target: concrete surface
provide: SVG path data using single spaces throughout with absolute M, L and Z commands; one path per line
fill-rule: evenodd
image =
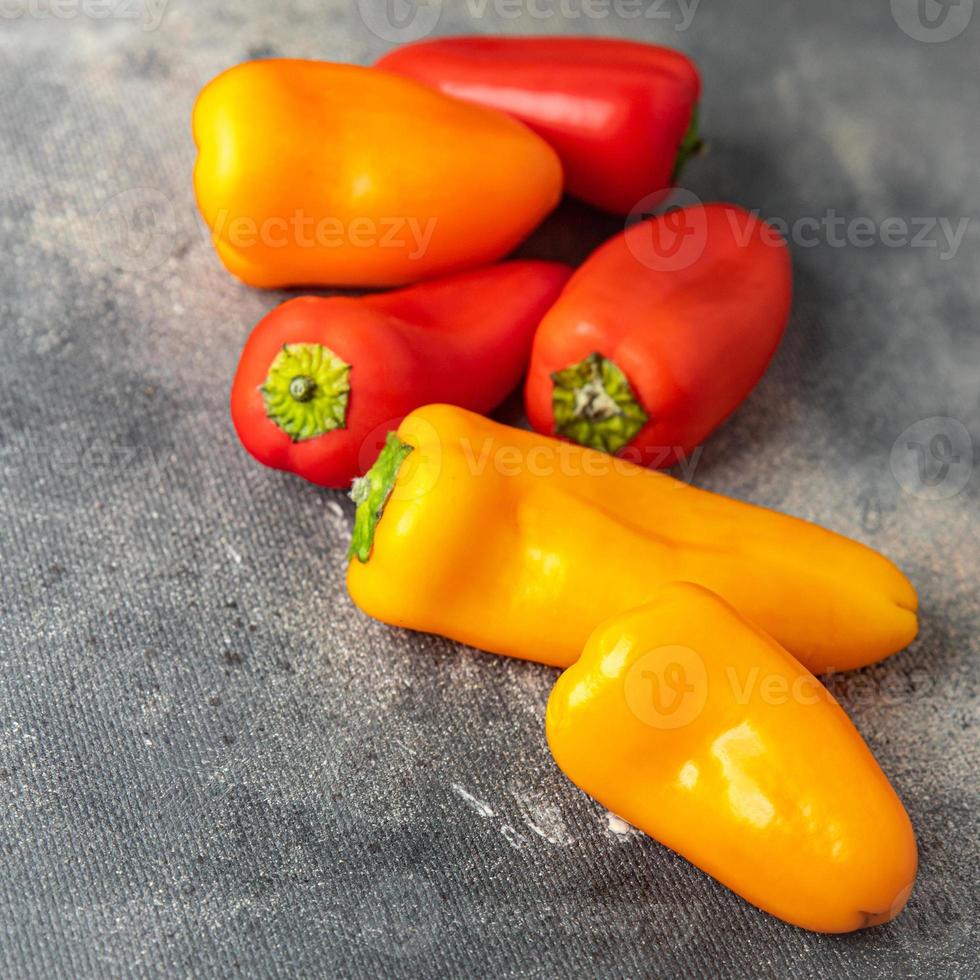
M 728 198 L 794 225 L 797 300 L 789 334 L 767 379 L 700 457 L 694 482 L 816 520 L 885 551 L 907 570 L 922 594 L 922 637 L 890 662 L 833 683 L 907 805 L 921 842 L 921 875 L 908 911 L 890 926 L 842 938 L 806 934 L 759 913 L 666 850 L 608 816 L 556 771 L 543 740 L 543 709 L 554 673 L 368 622 L 346 598 L 342 565 L 353 508 L 344 497 L 258 467 L 239 449 L 226 412 L 227 391 L 242 341 L 255 321 L 284 296 L 247 290 L 223 273 L 194 215 L 188 118 L 197 89 L 218 71 L 242 59 L 280 54 L 369 62 L 387 48 L 384 4 L 327 2 L 67 2 L 54 18 L 43 0 L 8 0 L 0 20 L 0 935 L 0 977 L 277 976 L 406 976 L 960 977 L 977 976 L 977 813 L 978 491 L 971 453 L 980 438 L 980 378 L 976 89 L 980 25 L 971 0 L 923 21 L 915 3 L 803 3 L 430 2 L 402 32 L 585 32 L 646 38 L 686 49 L 703 67 L 709 154 L 689 167 L 686 186 L 703 199 Z M 568 206 L 524 250 L 526 254 L 581 256 L 611 225 Z

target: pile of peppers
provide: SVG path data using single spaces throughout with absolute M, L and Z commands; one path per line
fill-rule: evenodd
M 805 521 L 694 488 L 658 470 L 682 463 L 735 411 L 762 376 L 784 333 L 791 306 L 791 263 L 786 243 L 766 221 L 728 202 L 665 208 L 625 226 L 574 270 L 558 262 L 506 259 L 567 194 L 612 214 L 633 215 L 674 187 L 683 164 L 699 150 L 700 73 L 683 53 L 623 39 L 443 38 L 400 47 L 371 67 L 280 59 L 240 63 L 206 85 L 193 110 L 196 197 L 222 264 L 245 284 L 258 287 L 350 287 L 374 292 L 293 297 L 262 318 L 245 343 L 231 390 L 231 417 L 242 444 L 257 460 L 325 487 L 349 488 L 356 505 L 346 584 L 357 607 L 387 623 L 563 669 L 547 704 L 545 730 L 556 764 L 584 791 L 766 912 L 808 930 L 845 932 L 889 921 L 903 909 L 915 882 L 918 850 L 906 811 L 858 732 L 816 675 L 870 665 L 908 646 L 917 633 L 917 592 L 894 563 L 867 547 Z M 523 381 L 529 432 L 486 418 Z

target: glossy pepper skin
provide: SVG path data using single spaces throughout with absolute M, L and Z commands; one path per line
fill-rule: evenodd
M 423 41 L 398 48 L 379 60 L 378 67 L 420 80 L 452 96 L 502 110 L 525 122 L 556 149 L 564 166 L 568 193 L 612 213 L 628 214 L 646 195 L 670 186 L 684 161 L 697 147 L 696 116 L 701 84 L 695 64 L 679 51 L 632 41 L 591 37 L 458 37 Z
M 197 200 L 221 259 L 231 273 L 252 286 L 277 287 L 313 284 L 368 287 L 401 285 L 494 262 L 517 246 L 558 202 L 562 188 L 561 164 L 553 150 L 525 126 L 502 113 L 454 100 L 417 82 L 361 66 L 284 59 L 243 63 L 221 74 L 202 90 L 194 107 L 193 128 L 198 154 L 194 177 Z
M 390 624 L 443 635 L 485 650 L 563 667 L 575 662 L 597 622 L 649 601 L 661 584 L 678 578 L 712 588 L 773 635 L 815 673 L 871 664 L 906 646 L 916 634 L 916 593 L 893 563 L 867 547 L 806 522 L 694 488 L 672 478 L 595 451 L 501 425 L 454 406 L 429 405 L 410 413 L 393 436 L 362 485 L 347 580 L 351 597 L 364 612 Z
M 547 738 L 556 762 L 569 778 L 604 806 L 680 854 L 750 902 L 781 919 L 810 930 L 839 933 L 887 922 L 902 910 L 914 884 L 918 853 L 910 821 L 901 803 L 853 724 L 826 689 L 787 651 L 714 594 L 688 583 L 671 583 L 658 592 L 651 603 L 608 620 L 594 630 L 580 659 L 560 677 L 550 696 L 546 716 Z
M 639 223 L 602 245 L 576 272 L 556 304 L 545 317 L 536 336 L 525 391 L 526 412 L 535 430 L 622 455 L 639 464 L 657 468 L 671 466 L 690 455 L 737 407 L 761 377 L 781 340 L 789 314 L 792 288 L 789 252 L 781 236 L 763 221 L 731 204 L 712 204 L 676 210 Z
M 372 464 L 387 433 L 411 410 L 432 400 L 445 401 L 486 413 L 515 389 L 524 371 L 535 327 L 570 275 L 570 267 L 550 262 L 514 261 L 385 293 L 358 297 L 300 297 L 278 306 L 255 327 L 242 352 L 231 393 L 231 415 L 242 444 L 260 463 L 292 472 L 322 486 L 345 487 Z

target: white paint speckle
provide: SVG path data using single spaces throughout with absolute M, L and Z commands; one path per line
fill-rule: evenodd
M 560 810 L 556 805 L 552 804 L 539 803 L 532 806 L 525 818 L 525 823 L 531 831 L 552 845 L 561 846 L 566 846 L 574 843 L 574 838 L 567 828 Z
M 607 830 L 615 835 L 622 837 L 628 836 L 635 832 L 635 828 L 627 822 L 612 812 L 607 812 L 606 816 Z
M 456 794 L 462 799 L 480 816 L 486 818 L 493 818 L 496 812 L 486 803 L 480 800 L 471 794 L 463 787 L 459 784 L 454 783 L 450 786 Z
M 509 824 L 503 824 L 500 828 L 501 833 L 508 842 L 513 848 L 518 850 L 522 848 L 528 840 Z

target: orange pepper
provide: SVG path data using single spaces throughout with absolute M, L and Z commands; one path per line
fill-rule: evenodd
M 252 286 L 271 287 L 310 284 L 361 286 L 398 285 L 494 262 L 516 247 L 557 203 L 562 191 L 562 166 L 555 152 L 527 127 L 502 113 L 454 99 L 414 81 L 379 70 L 350 65 L 285 59 L 243 63 L 219 75 L 202 90 L 193 111 L 193 132 L 199 152 L 194 177 L 198 203 L 220 257 L 230 272 Z
M 713 593 L 686 582 L 666 585 L 652 603 L 604 622 L 593 632 L 579 661 L 558 679 L 548 703 L 545 729 L 554 758 L 569 778 L 608 809 L 670 847 L 753 904 L 795 925 L 822 932 L 845 932 L 888 921 L 901 911 L 913 887 L 918 856 L 911 824 L 901 802 L 848 717 L 822 685 L 785 650 Z
M 359 608 L 390 624 L 441 634 L 482 649 L 560 666 L 573 664 L 596 623 L 650 600 L 660 584 L 677 579 L 694 581 L 720 594 L 773 635 L 814 672 L 850 669 L 874 662 L 908 645 L 917 631 L 915 589 L 891 562 L 868 547 L 801 520 L 713 494 L 599 451 L 501 425 L 460 408 L 433 404 L 410 413 L 353 494 L 359 503 L 347 583 Z

